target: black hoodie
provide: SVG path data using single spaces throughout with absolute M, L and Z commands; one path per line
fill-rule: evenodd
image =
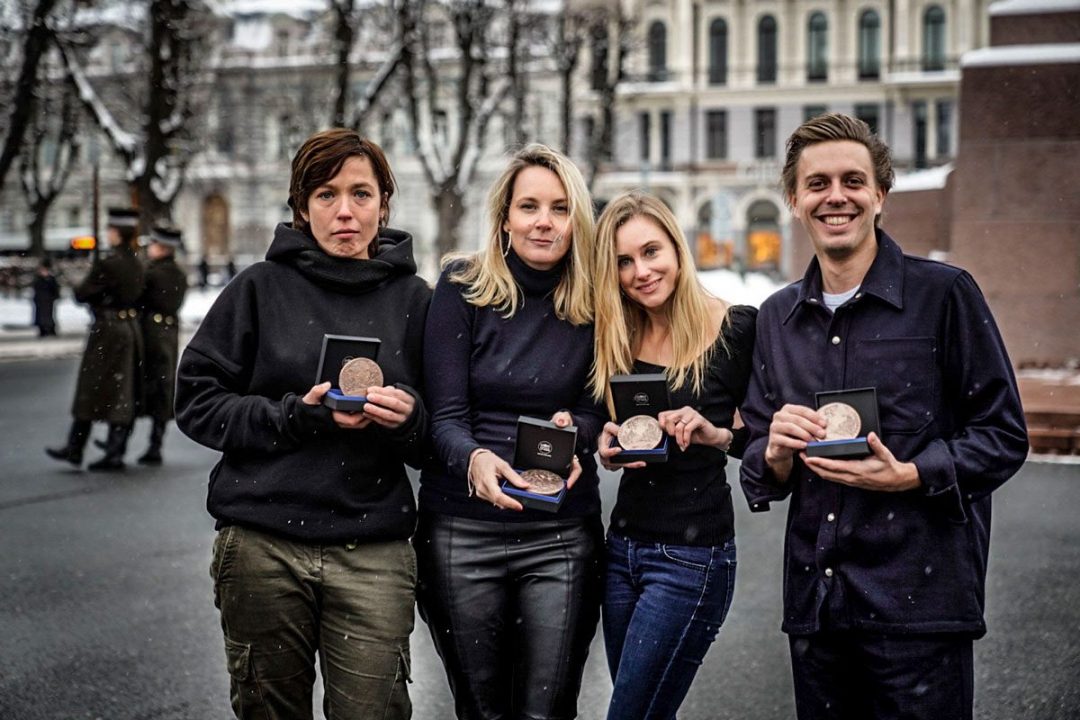
M 178 427 L 195 441 L 222 452 L 221 459 L 211 472 L 207 505 L 219 528 L 235 523 L 310 543 L 367 542 L 409 538 L 415 526 L 415 501 L 402 462 L 420 463 L 427 432 L 427 414 L 416 390 L 421 387 L 422 338 L 431 289 L 415 273 L 411 237 L 402 231 L 382 230 L 377 255 L 368 261 L 329 257 L 308 234 L 280 224 L 264 261 L 247 268 L 225 287 L 183 353 L 178 370 L 176 417 Z M 389 432 L 373 424 L 362 430 L 343 430 L 333 422 L 329 408 L 305 405 L 300 399 L 315 383 L 323 334 L 377 337 L 382 341 L 378 358 L 386 381 L 417 396 L 416 410 L 402 427 Z

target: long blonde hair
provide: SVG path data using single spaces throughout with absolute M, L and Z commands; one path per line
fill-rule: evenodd
M 673 244 L 678 262 L 678 271 L 673 292 L 664 309 L 670 324 L 673 360 L 666 370 L 669 385 L 676 390 L 689 383 L 695 393 L 700 393 L 717 336 L 709 304 L 712 295 L 706 291 L 699 281 L 687 242 L 671 210 L 657 198 L 639 190 L 618 195 L 605 208 L 599 219 L 596 239 L 594 297 L 596 323 L 594 364 L 590 378 L 594 399 L 606 401 L 610 414 L 615 415 L 609 384 L 612 375 L 632 372 L 635 354 L 639 349 L 647 322 L 646 311 L 622 292 L 619 279 L 616 233 L 627 221 L 639 216 L 651 219 L 664 231 Z M 727 349 L 720 334 L 720 344 L 726 353 Z M 723 322 L 727 322 L 727 303 Z
M 444 268 L 455 262 L 462 262 L 462 267 L 449 275 L 451 281 L 465 286 L 464 298 L 477 307 L 493 306 L 507 317 L 513 316 L 521 299 L 521 292 L 510 271 L 507 261 L 503 227 L 508 217 L 515 181 L 521 170 L 531 166 L 543 167 L 556 173 L 568 199 L 570 244 L 561 280 L 555 290 L 553 300 L 557 317 L 577 325 L 589 324 L 593 318 L 593 300 L 590 277 L 595 229 L 591 197 L 580 171 L 567 157 L 545 145 L 533 143 L 513 154 L 510 163 L 493 185 L 488 196 L 488 236 L 483 248 L 473 254 L 457 253 L 449 255 L 443 261 Z

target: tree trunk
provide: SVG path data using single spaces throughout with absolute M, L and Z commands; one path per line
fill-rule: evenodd
M 10 115 L 7 123 L 8 133 L 3 147 L 0 151 L 0 191 L 2 191 L 6 175 L 18 154 L 23 142 L 25 132 L 30 123 L 35 105 L 38 68 L 53 35 L 53 31 L 48 25 L 47 20 L 57 0 L 40 0 L 35 8 L 32 21 L 23 46 L 23 62 L 10 105 Z
M 45 253 L 45 231 L 47 215 L 47 204 L 38 202 L 31 206 L 31 220 L 28 228 L 30 237 L 29 254 L 35 257 L 42 257 Z
M 350 75 L 349 55 L 354 41 L 354 28 L 352 24 L 353 12 L 353 0 L 337 0 L 331 3 L 335 16 L 335 34 L 334 41 L 336 52 L 336 95 L 331 122 L 331 127 L 346 127 L 349 99 Z
M 436 242 L 436 249 L 440 259 L 447 253 L 457 250 L 459 245 L 459 230 L 462 218 L 464 214 L 463 193 L 451 184 L 446 182 L 433 194 L 432 201 L 436 210 L 438 221 L 438 232 Z

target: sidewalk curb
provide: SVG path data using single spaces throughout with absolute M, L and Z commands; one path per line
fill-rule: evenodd
M 46 359 L 56 359 L 80 356 L 85 349 L 88 333 L 73 333 L 64 336 L 49 338 L 40 338 L 35 336 L 21 337 L 0 337 L 0 363 Z M 195 328 L 183 327 L 180 336 L 180 349 L 183 349 L 194 332 Z

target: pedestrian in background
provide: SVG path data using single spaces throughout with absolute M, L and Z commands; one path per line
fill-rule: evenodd
M 80 367 L 72 413 L 74 417 L 66 445 L 45 450 L 50 457 L 80 466 L 93 421 L 105 421 L 109 426 L 104 457 L 89 465 L 88 469 L 98 471 L 115 471 L 124 469 L 123 456 L 134 419 L 141 389 L 142 335 L 138 322 L 136 305 L 144 289 L 144 270 L 137 253 L 138 212 L 127 209 L 110 209 L 108 214 L 107 237 L 110 253 L 94 261 L 85 279 L 73 289 L 76 300 L 91 306 L 94 317 Z
M 32 284 L 32 290 L 34 309 L 34 324 L 38 329 L 40 337 L 55 336 L 57 333 L 55 317 L 55 304 L 60 296 L 60 285 L 56 277 L 52 272 L 52 264 L 50 258 L 46 257 L 41 260 L 36 269 Z
M 198 284 L 201 289 L 208 288 L 209 280 L 210 266 L 207 258 L 204 254 L 197 265 L 198 277 Z
M 207 504 L 217 527 L 211 570 L 225 644 L 233 710 L 238 718 L 310 719 L 317 661 L 324 681 L 324 713 L 327 718 L 403 720 L 411 716 L 409 637 L 414 625 L 416 561 L 410 539 L 415 527 L 415 501 L 404 463 L 419 466 L 427 441 L 427 414 L 420 398 L 423 331 L 431 290 L 416 273 L 411 236 L 387 227 L 395 185 L 390 167 L 380 147 L 349 129 L 333 129 L 310 136 L 293 157 L 289 196 L 294 221 L 278 225 L 264 261 L 249 267 L 224 288 L 184 351 L 177 376 L 177 427 L 196 441 L 222 453 L 211 473 Z M 385 385 L 366 388 L 362 412 L 333 411 L 321 403 L 331 384 L 310 385 L 317 375 L 324 334 L 375 337 L 381 341 L 378 358 Z
M 187 289 L 187 274 L 176 261 L 176 252 L 182 248 L 182 235 L 179 230 L 165 227 L 154 227 L 149 237 L 144 291 L 139 301 L 140 316 L 145 352 L 145 361 L 143 367 L 143 405 L 141 414 L 147 415 L 151 420 L 149 444 L 144 454 L 138 458 L 138 463 L 156 465 L 162 462 L 161 448 L 167 423 L 172 419 L 179 338 L 179 314 Z
M 536 720 L 574 717 L 583 668 L 599 615 L 599 562 L 603 539 L 594 450 L 604 415 L 587 390 L 593 340 L 590 270 L 594 229 L 591 199 L 580 172 L 565 156 L 543 145 L 531 145 L 516 153 L 488 193 L 488 239 L 480 253 L 449 259 L 435 289 L 425 335 L 425 373 L 432 416 L 433 456 L 421 475 L 420 518 L 416 541 L 420 570 L 419 607 L 444 666 L 460 718 L 526 718 Z M 518 418 L 523 415 L 577 427 L 577 447 L 562 506 L 554 513 L 526 508 L 499 488 L 503 481 L 528 487 L 511 466 Z
M 906 254 L 877 224 L 894 177 L 889 150 L 862 120 L 834 112 L 807 121 L 790 136 L 781 180 L 793 215 L 804 227 L 815 251 L 803 279 L 773 294 L 760 307 L 750 387 L 741 411 L 751 436 L 741 464 L 741 481 L 752 511 L 768 511 L 770 503 L 791 497 L 785 538 L 783 630 L 788 633 L 798 719 L 870 720 L 900 717 L 927 720 L 970 720 L 973 712 L 973 640 L 985 634 L 984 603 L 991 516 L 991 493 L 1022 467 L 1028 448 L 1024 418 L 1012 367 L 989 307 L 971 275 L 959 268 Z M 864 388 L 876 389 L 880 430 L 866 433 L 867 456 L 841 459 L 808 455 L 808 443 L 826 438 L 827 418 L 817 410 L 816 393 Z M 854 416 L 856 429 L 865 420 L 849 405 L 843 407 Z
M 594 290 L 597 318 L 593 394 L 616 416 L 610 381 L 615 374 L 665 374 L 672 408 L 658 414 L 659 428 L 673 439 L 666 463 L 619 462 L 620 447 L 612 445 L 621 427 L 609 421 L 599 439 L 599 457 L 609 470 L 624 469 L 608 533 L 602 628 L 613 687 L 608 720 L 674 719 L 707 652 L 726 617 L 733 597 L 736 569 L 734 511 L 725 469 L 728 452 L 740 456 L 746 432 L 733 432 L 736 409 L 746 395 L 757 310 L 749 306 L 733 306 L 709 294 L 699 283 L 690 249 L 674 215 L 660 199 L 636 191 L 615 197 L 605 208 L 598 222 Z

